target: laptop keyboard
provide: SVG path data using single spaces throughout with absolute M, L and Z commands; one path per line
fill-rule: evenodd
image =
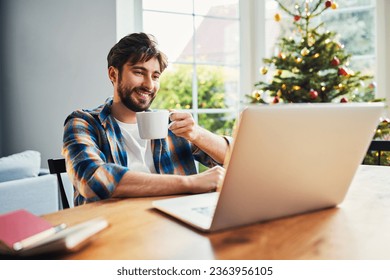
M 192 210 L 198 213 L 205 215 L 209 217 L 212 217 L 215 211 L 216 206 L 208 206 L 204 207 L 198 207 L 192 208 Z

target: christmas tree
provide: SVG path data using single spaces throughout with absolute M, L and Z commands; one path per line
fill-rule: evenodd
M 338 9 L 336 1 L 327 1 L 321 0 L 313 1 L 306 0 L 290 9 L 277 0 L 280 8 L 285 11 L 294 26 L 294 30 L 292 36 L 280 38 L 277 45 L 278 53 L 272 57 L 264 59 L 264 66 L 260 70 L 262 75 L 268 75 L 273 71 L 271 82 L 260 81 L 255 84 L 257 90 L 248 96 L 251 103 L 272 103 L 335 102 L 362 101 L 374 101 L 375 82 L 372 82 L 373 77 L 369 75 L 364 75 L 360 72 L 355 72 L 348 67 L 351 55 L 346 52 L 343 45 L 337 40 L 335 32 L 326 30 L 324 23 L 315 24 L 316 18 L 327 10 Z M 274 17 L 276 22 L 280 22 L 282 18 L 278 12 Z

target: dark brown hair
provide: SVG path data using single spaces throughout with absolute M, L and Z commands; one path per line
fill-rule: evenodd
M 165 54 L 158 49 L 158 44 L 154 36 L 149 34 L 141 33 L 133 33 L 124 37 L 117 43 L 112 47 L 107 57 L 108 67 L 113 66 L 121 72 L 124 64 L 129 62 L 133 65 L 139 62 L 144 62 L 148 61 L 153 58 L 157 59 L 159 63 L 161 73 L 165 70 L 168 64 L 167 57 Z

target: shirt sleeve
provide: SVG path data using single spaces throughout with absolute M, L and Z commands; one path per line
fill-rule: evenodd
M 69 116 L 65 122 L 62 153 L 66 161 L 67 172 L 75 188 L 77 193 L 83 197 L 84 203 L 104 199 L 110 198 L 116 187 L 125 173 L 128 171 L 128 168 L 114 163 L 110 151 L 110 147 L 102 125 L 90 115 L 86 113 L 77 112 Z
M 221 166 L 224 164 L 220 163 L 219 163 L 216 161 L 211 157 L 196 146 L 194 145 L 192 145 L 192 152 L 195 159 L 205 166 L 210 168 L 218 165 Z M 230 148 L 233 140 L 233 138 L 229 136 L 228 136 L 223 136 L 223 137 Z

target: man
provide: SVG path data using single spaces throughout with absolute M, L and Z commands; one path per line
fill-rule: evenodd
M 127 35 L 113 46 L 108 55 L 108 75 L 113 85 L 114 93 L 104 104 L 93 110 L 78 110 L 69 115 L 64 124 L 63 153 L 66 160 L 67 171 L 75 188 L 75 206 L 112 197 L 128 197 L 153 196 L 186 193 L 198 193 L 214 191 L 224 175 L 223 162 L 229 145 L 228 138 L 215 135 L 195 124 L 191 114 L 182 112 L 173 112 L 170 117 L 172 123 L 167 139 L 143 140 L 139 138 L 136 122 L 136 112 L 148 110 L 158 92 L 160 76 L 167 66 L 167 59 L 164 53 L 160 52 L 153 36 L 141 33 Z M 197 174 L 195 160 L 209 167 L 207 171 Z

